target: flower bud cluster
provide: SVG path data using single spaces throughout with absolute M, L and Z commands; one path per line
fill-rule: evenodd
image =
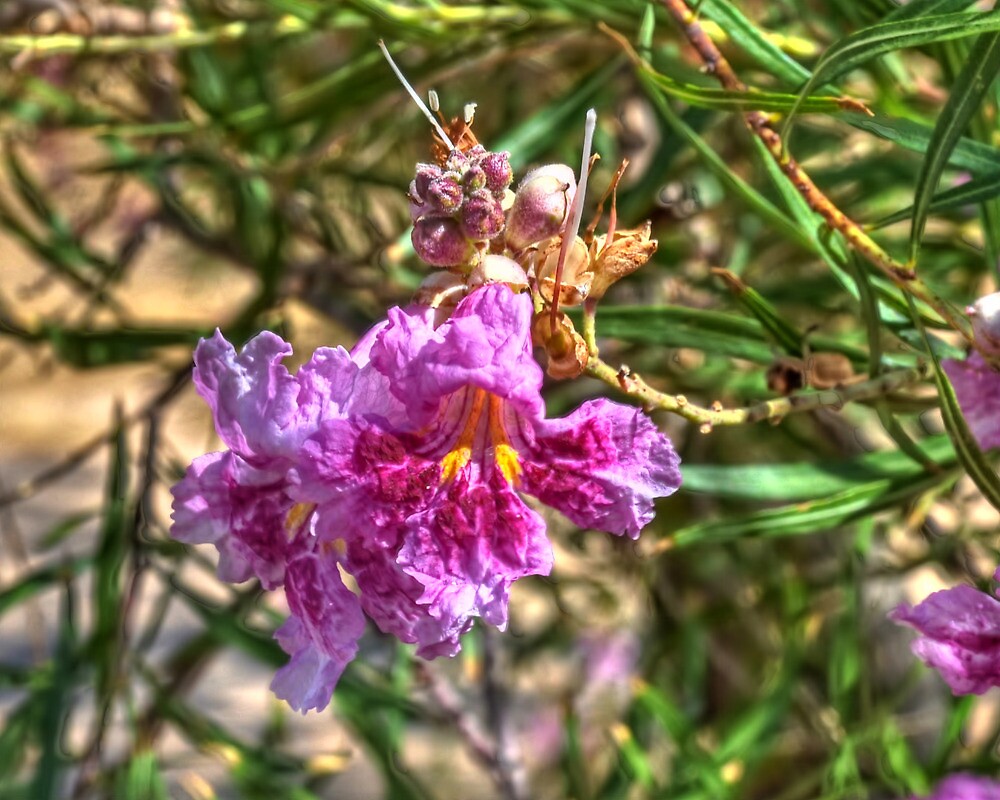
M 420 163 L 409 189 L 410 211 L 414 226 L 411 238 L 415 251 L 424 261 L 433 266 L 467 271 L 474 267 L 491 242 L 503 233 L 505 226 L 505 211 L 511 201 L 509 187 L 513 177 L 507 152 L 488 152 L 479 144 L 466 151 L 452 150 L 443 165 Z

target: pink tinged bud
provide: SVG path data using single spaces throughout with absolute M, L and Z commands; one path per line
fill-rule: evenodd
M 421 163 L 417 165 L 415 177 L 410 184 L 408 194 L 411 220 L 415 221 L 431 210 L 428 202 L 428 194 L 432 183 L 441 177 L 442 171 L 437 165 Z
M 471 163 L 469 155 L 458 150 L 452 150 L 448 155 L 445 161 L 444 168 L 447 171 L 454 172 L 460 174 L 464 173 Z M 468 152 L 471 154 L 471 150 Z
M 448 267 L 459 266 L 470 262 L 475 250 L 474 244 L 462 232 L 460 225 L 455 220 L 445 217 L 422 217 L 415 222 L 411 237 L 412 244 L 418 256 L 431 266 Z
M 525 291 L 529 288 L 527 275 L 522 267 L 512 259 L 498 254 L 487 254 L 473 269 L 469 275 L 467 282 L 469 289 L 489 284 L 500 283 L 507 284 L 516 294 Z
M 487 184 L 486 173 L 480 166 L 471 166 L 464 174 L 462 179 L 463 185 L 467 191 L 472 192 L 486 188 Z
M 427 195 L 429 205 L 436 211 L 447 215 L 453 213 L 461 206 L 463 199 L 463 189 L 452 176 L 446 175 L 432 182 L 429 187 Z
M 466 294 L 470 287 L 466 285 L 466 277 L 443 269 L 431 273 L 424 278 L 416 292 L 413 299 L 416 304 L 435 309 L 435 325 L 439 325 L 446 320 L 452 311 Z
M 516 193 L 507 224 L 506 243 L 511 250 L 518 251 L 559 233 L 566 221 L 576 190 L 576 180 L 572 170 L 568 165 L 554 164 L 541 167 L 530 172 L 521 183 Z
M 431 183 L 442 176 L 442 170 L 437 165 L 424 163 L 418 163 L 416 169 L 416 173 L 414 178 L 410 185 L 409 193 L 412 200 L 420 202 L 426 199 Z
M 486 175 L 486 185 L 494 194 L 503 195 L 508 188 L 513 178 L 513 172 L 509 162 L 509 152 L 491 152 L 486 154 L 479 165 Z
M 468 238 L 476 240 L 490 240 L 496 237 L 504 230 L 505 216 L 500 202 L 496 200 L 488 190 L 483 189 L 478 191 L 468 198 L 462 208 L 460 216 L 462 229 Z
M 985 295 L 966 309 L 972 323 L 975 340 L 980 351 L 988 355 L 1000 355 L 1000 292 Z

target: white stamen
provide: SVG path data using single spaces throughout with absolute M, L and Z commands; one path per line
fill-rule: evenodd
M 431 110 L 436 113 L 439 111 L 440 107 L 438 93 L 433 89 L 428 90 L 428 104 Z
M 581 171 L 566 227 L 563 232 L 561 245 L 554 278 L 554 287 L 551 311 L 551 332 L 555 334 L 558 324 L 558 312 L 564 266 L 570 249 L 578 234 L 583 212 L 583 203 L 588 177 L 593 136 L 596 126 L 596 110 L 592 108 L 587 111 L 586 119 Z
M 471 125 L 473 122 L 476 109 L 478 104 L 474 102 L 470 102 L 464 105 L 464 121 L 466 125 Z
M 378 45 L 389 65 L 403 86 L 421 111 L 429 121 L 439 136 L 449 148 L 451 151 L 456 149 L 447 134 L 434 117 L 433 115 L 416 92 L 408 82 L 390 55 L 383 40 L 379 40 Z
M 572 215 L 564 232 L 564 240 L 573 240 L 578 234 L 583 212 L 583 205 L 589 174 L 589 164 L 591 156 L 593 135 L 595 130 L 597 117 L 595 109 L 591 108 L 587 113 L 586 118 L 581 170 L 571 211 Z

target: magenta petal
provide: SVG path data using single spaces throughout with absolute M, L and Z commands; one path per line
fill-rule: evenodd
M 598 399 L 584 404 L 566 417 L 538 422 L 530 459 L 524 466 L 522 488 L 563 513 L 575 524 L 635 538 L 654 515 L 653 499 L 671 495 L 681 484 L 679 459 L 670 442 L 640 410 L 603 399 Z
M 430 489 L 439 483 L 440 465 L 411 454 L 399 438 L 362 419 L 328 421 L 303 445 L 296 474 L 298 485 L 293 491 L 301 500 L 320 504 L 318 533 L 323 540 L 362 538 L 368 546 L 383 545 L 383 531 L 390 541 L 396 541 L 398 528 L 408 516 L 426 504 L 430 496 Z
M 982 449 L 1000 447 L 1000 373 L 987 364 L 979 353 L 973 353 L 964 361 L 946 359 L 942 361 L 942 366 L 953 386 L 961 408 L 970 429 Z
M 961 585 L 951 589 L 935 592 L 915 607 L 901 605 L 888 615 L 892 620 L 915 628 L 921 635 L 912 645 L 913 652 L 926 663 L 937 670 L 956 694 L 980 694 L 992 687 L 1000 685 L 1000 601 L 967 585 Z
M 442 398 L 466 387 L 477 387 L 510 401 L 523 413 L 533 417 L 541 417 L 544 408 L 540 393 L 542 371 L 531 355 L 530 322 L 532 310 L 530 298 L 527 294 L 516 295 L 505 285 L 490 285 L 476 290 L 460 302 L 452 317 L 435 330 L 432 315 L 410 316 L 398 310 L 389 311 L 390 324 L 370 352 L 373 365 L 389 379 L 392 394 L 408 407 L 414 427 L 420 427 L 435 415 Z
M 293 544 L 284 528 L 285 520 L 295 502 L 285 493 L 283 475 L 249 467 L 231 452 L 209 454 L 195 459 L 184 477 L 172 490 L 174 495 L 172 535 L 181 542 L 214 544 L 220 555 L 218 570 L 220 578 L 230 582 L 242 582 L 255 575 L 266 588 L 274 588 L 282 583 L 286 561 L 293 549 Z
M 512 582 L 527 575 L 546 575 L 551 571 L 552 553 L 542 520 L 521 501 L 496 469 L 489 484 L 468 481 L 467 473 L 447 484 L 428 509 L 410 519 L 397 563 L 425 588 L 419 602 L 429 605 L 429 613 L 452 630 L 464 631 L 472 617 L 478 616 L 502 629 L 506 625 L 509 587 Z
M 395 559 L 398 546 L 374 547 L 358 538 L 349 544 L 345 565 L 357 583 L 361 593 L 362 608 L 382 632 L 396 636 L 402 642 L 418 644 L 418 655 L 427 658 L 455 655 L 460 649 L 460 637 L 469 626 L 459 627 L 431 616 L 429 607 L 418 602 L 424 590 L 417 580 L 405 574 Z
M 290 663 L 278 670 L 271 685 L 273 692 L 298 711 L 323 710 L 329 703 L 334 689 L 346 666 L 356 656 L 358 640 L 364 631 L 364 618 L 357 597 L 342 583 L 336 559 L 309 552 L 296 558 L 287 565 L 286 594 L 291 612 L 290 617 L 275 634 L 280 645 L 291 657 Z

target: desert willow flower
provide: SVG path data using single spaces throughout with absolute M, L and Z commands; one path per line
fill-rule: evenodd
M 218 333 L 198 344 L 193 382 L 213 412 L 217 430 L 227 450 L 198 457 L 175 488 L 173 536 L 188 543 L 212 543 L 219 551 L 219 577 L 234 582 L 256 577 L 266 589 L 284 589 L 291 615 L 275 636 L 292 658 L 275 676 L 272 689 L 299 711 L 325 708 L 346 665 L 356 656 L 366 616 L 382 631 L 414 645 L 420 657 L 454 656 L 476 616 L 502 629 L 507 625 L 510 586 L 524 576 L 549 574 L 553 554 L 542 517 L 522 499 L 531 494 L 577 524 L 635 538 L 654 515 L 654 499 L 672 494 L 680 484 L 679 460 L 668 438 L 638 409 L 601 399 L 589 401 L 564 418 L 547 419 L 541 392 L 543 374 L 532 353 L 531 323 L 535 308 L 524 271 L 510 257 L 486 251 L 505 227 L 476 209 L 477 193 L 486 193 L 493 204 L 511 181 L 507 154 L 491 154 L 478 144 L 450 151 L 441 165 L 420 164 L 410 192 L 416 223 L 428 218 L 465 240 L 474 255 L 437 273 L 431 294 L 450 301 L 394 308 L 349 351 L 321 347 L 294 376 L 281 364 L 292 348 L 273 333 L 261 333 L 238 352 Z M 439 239 L 433 253 L 451 252 Z M 353 578 L 354 592 L 344 584 L 343 573 Z

